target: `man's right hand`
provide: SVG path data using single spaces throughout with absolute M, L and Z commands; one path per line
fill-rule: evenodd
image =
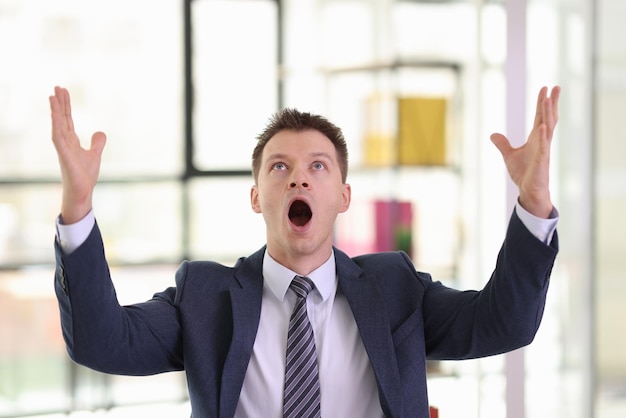
M 64 224 L 72 224 L 82 219 L 92 208 L 92 196 L 99 174 L 102 152 L 106 142 L 106 135 L 102 132 L 95 132 L 91 139 L 91 145 L 89 149 L 82 148 L 78 137 L 75 131 L 71 111 L 70 94 L 65 88 L 55 87 L 53 96 L 49 98 L 51 111 L 52 131 L 52 139 L 58 155 L 61 172 L 63 191 L 61 213 L 61 219 Z

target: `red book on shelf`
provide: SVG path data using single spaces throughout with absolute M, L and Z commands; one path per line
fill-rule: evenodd
M 338 218 L 335 229 L 334 244 L 349 255 L 354 256 L 366 253 L 402 250 L 411 255 L 413 250 L 412 245 L 413 206 L 411 202 L 392 199 L 378 200 L 352 203 L 350 216 Z
M 392 200 L 375 200 L 375 252 L 402 250 L 411 255 L 412 247 L 412 233 L 413 211 L 411 202 Z

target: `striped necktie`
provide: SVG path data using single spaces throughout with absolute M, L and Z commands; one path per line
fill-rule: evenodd
M 284 392 L 284 401 L 283 418 L 291 418 L 320 417 L 320 391 L 317 358 L 313 330 L 307 315 L 306 298 L 314 285 L 308 277 L 296 276 L 289 287 L 297 294 L 297 300 L 289 324 L 286 355 L 286 370 Z

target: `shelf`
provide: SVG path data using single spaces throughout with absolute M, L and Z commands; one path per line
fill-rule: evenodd
M 457 73 L 461 71 L 462 67 L 460 63 L 453 61 L 430 59 L 417 59 L 403 60 L 405 59 L 382 62 L 375 62 L 361 65 L 340 67 L 326 67 L 321 68 L 321 72 L 328 75 L 356 72 L 367 72 L 393 70 L 402 68 L 449 69 Z

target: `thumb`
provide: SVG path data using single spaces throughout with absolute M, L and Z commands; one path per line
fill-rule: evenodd
M 93 134 L 91 140 L 91 145 L 90 150 L 98 154 L 99 156 L 102 154 L 104 147 L 106 143 L 106 135 L 102 132 L 98 131 Z
M 491 141 L 505 158 L 513 149 L 508 139 L 502 134 L 498 133 L 495 133 L 490 136 Z

